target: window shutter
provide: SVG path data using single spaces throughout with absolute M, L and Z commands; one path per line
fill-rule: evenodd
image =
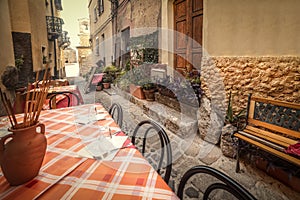
M 55 5 L 56 9 L 61 11 L 64 9 L 62 7 L 61 0 L 55 0 Z
M 100 16 L 104 11 L 104 4 L 103 0 L 98 0 L 98 16 Z

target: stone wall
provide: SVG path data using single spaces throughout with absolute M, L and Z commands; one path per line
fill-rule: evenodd
M 300 103 L 300 57 L 213 57 L 212 59 L 216 69 L 212 73 L 219 70 L 222 77 L 223 77 L 227 100 L 228 102 L 228 96 L 231 89 L 233 96 L 233 109 L 237 112 L 242 108 L 246 108 L 247 102 L 247 97 L 249 93 L 264 97 L 291 102 Z M 212 97 L 211 93 L 207 86 L 204 79 L 202 79 L 204 84 L 202 86 L 206 95 L 210 98 Z
M 160 25 L 160 16 L 161 0 L 143 1 L 145 0 L 136 0 L 134 1 L 130 1 L 126 2 L 124 6 L 122 5 L 118 11 L 117 26 L 117 31 L 119 32 L 126 28 L 130 26 L 131 31 L 132 30 L 136 28 L 155 27 L 159 27 Z
M 249 93 L 259 96 L 291 102 L 300 103 L 300 57 L 287 57 L 220 57 L 204 58 L 202 63 L 201 74 L 202 88 L 205 94 L 202 99 L 201 106 L 198 113 L 198 122 L 201 138 L 215 144 L 219 142 L 221 131 L 225 117 L 228 102 L 229 92 L 232 91 L 233 102 L 232 102 L 234 114 L 247 107 L 247 98 Z

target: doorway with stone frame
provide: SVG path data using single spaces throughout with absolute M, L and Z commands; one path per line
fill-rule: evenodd
M 200 70 L 201 61 L 202 53 L 202 44 L 203 10 L 203 0 L 175 0 L 173 4 L 174 14 L 174 31 L 175 29 L 174 38 L 174 69 L 181 73 L 187 72 L 191 72 L 193 69 Z

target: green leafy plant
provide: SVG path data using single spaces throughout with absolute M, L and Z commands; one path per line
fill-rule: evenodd
M 233 99 L 231 91 L 230 90 L 229 99 L 225 120 L 226 125 L 227 124 L 231 124 L 237 127 L 239 127 L 244 120 L 245 120 L 246 116 L 246 111 L 247 110 L 243 109 L 236 114 L 234 114 L 232 106 L 232 99 Z
M 146 90 L 156 89 L 156 84 L 151 82 L 150 82 L 143 84 L 142 87 L 145 91 Z
M 101 81 L 100 80 L 97 84 L 97 86 L 103 86 L 103 82 Z
M 142 86 L 143 84 L 147 83 L 145 79 L 145 76 L 141 68 L 139 67 L 137 67 L 133 69 L 130 72 L 130 79 L 131 83 L 138 86 Z
M 24 62 L 24 57 L 22 54 L 20 58 L 16 58 L 15 61 L 15 66 L 16 66 L 19 71 L 22 66 L 23 66 Z
M 110 74 L 115 73 L 120 70 L 116 67 L 117 66 L 112 65 L 104 67 L 103 72 L 106 73 L 112 73 Z
M 129 79 L 123 78 L 121 79 L 119 79 L 117 83 L 117 86 L 121 89 L 125 91 L 129 91 L 129 86 L 131 82 L 130 83 Z
M 105 83 L 111 83 L 113 79 L 111 75 L 109 74 L 105 74 L 102 79 L 102 82 Z

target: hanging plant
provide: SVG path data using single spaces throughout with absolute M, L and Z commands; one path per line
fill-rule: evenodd
M 22 67 L 24 63 L 24 57 L 22 54 L 20 58 L 16 58 L 15 61 L 15 65 L 18 70 L 20 70 Z
M 19 76 L 18 75 L 18 71 L 17 67 L 11 66 L 7 66 L 1 77 L 2 84 L 9 90 L 14 90 L 16 87 L 18 83 Z

